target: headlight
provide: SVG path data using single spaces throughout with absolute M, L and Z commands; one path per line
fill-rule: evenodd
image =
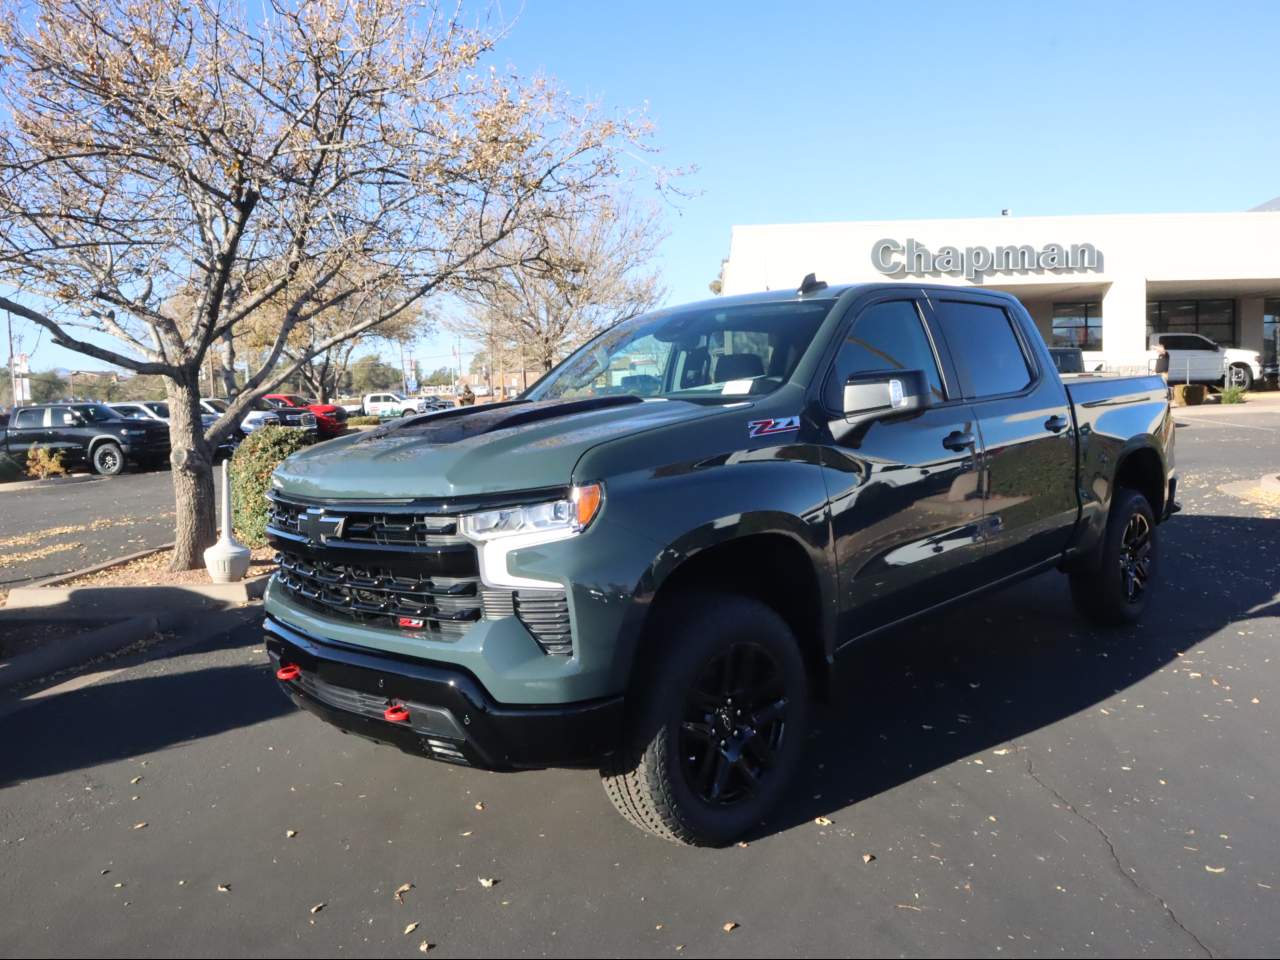
M 459 529 L 463 535 L 477 545 L 481 579 L 487 587 L 507 589 L 537 588 L 542 589 L 561 588 L 561 583 L 530 578 L 513 573 L 507 564 L 512 551 L 556 542 L 574 537 L 590 524 L 600 509 L 604 491 L 600 483 L 574 487 L 568 499 L 465 515 L 460 520 Z
M 573 488 L 570 498 L 524 506 L 519 506 L 463 516 L 461 520 L 461 531 L 465 537 L 478 541 L 486 541 L 517 535 L 561 532 L 571 534 L 583 530 L 594 518 L 602 502 L 603 492 L 600 484 L 592 484 Z

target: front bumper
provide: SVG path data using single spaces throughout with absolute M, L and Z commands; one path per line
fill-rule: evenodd
M 621 696 L 561 705 L 511 706 L 495 702 L 471 674 L 457 668 L 323 642 L 296 632 L 267 616 L 264 623 L 265 645 L 274 670 L 290 664 L 299 668 L 296 679 L 280 681 L 283 691 L 299 706 L 347 732 L 392 745 L 416 755 L 493 770 L 594 766 L 615 749 L 621 727 L 623 704 Z M 395 713 L 403 719 L 387 719 L 388 708 L 404 708 Z

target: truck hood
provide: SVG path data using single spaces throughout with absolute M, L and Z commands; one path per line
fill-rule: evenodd
M 585 451 L 606 440 L 716 414 L 724 408 L 671 400 L 643 401 L 635 397 L 621 396 L 565 401 L 519 401 L 461 408 L 417 416 L 366 432 L 324 443 L 292 455 L 274 472 L 273 485 L 282 492 L 323 499 L 387 499 L 467 497 L 569 485 L 574 466 Z

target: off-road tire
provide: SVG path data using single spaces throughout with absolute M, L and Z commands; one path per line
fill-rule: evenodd
M 1119 488 L 1112 503 L 1106 528 L 1094 561 L 1070 573 L 1071 594 L 1077 609 L 1096 624 L 1112 626 L 1136 623 L 1145 609 L 1158 571 L 1157 527 L 1153 509 L 1145 496 L 1136 490 Z M 1145 529 L 1146 549 L 1141 558 L 1135 558 L 1126 538 L 1134 534 L 1135 528 L 1140 536 Z M 1141 586 L 1136 596 L 1131 595 L 1129 585 L 1134 563 L 1142 563 Z
M 94 447 L 91 456 L 91 463 L 94 473 L 105 476 L 114 476 L 119 474 L 123 471 L 125 464 L 125 458 L 119 445 L 113 442 L 108 441 L 101 443 Z
M 759 825 L 777 803 L 792 780 L 802 751 L 808 708 L 807 680 L 804 662 L 792 630 L 776 612 L 759 601 L 734 595 L 693 594 L 657 613 L 642 650 L 643 674 L 637 678 L 635 705 L 628 718 L 621 747 L 601 771 L 604 789 L 617 810 L 634 826 L 680 845 L 725 846 Z M 716 805 L 699 796 L 686 773 L 680 754 L 681 731 L 694 687 L 732 648 L 737 656 L 750 656 L 758 673 L 776 665 L 776 682 L 785 700 L 781 734 L 771 765 L 761 765 L 757 790 L 728 805 Z M 709 741 L 705 749 L 716 750 Z

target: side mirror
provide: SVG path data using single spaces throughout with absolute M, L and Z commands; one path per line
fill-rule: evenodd
M 923 370 L 881 371 L 851 374 L 844 385 L 843 408 L 846 423 L 853 424 L 890 416 L 913 413 L 930 405 L 931 399 L 929 384 Z

